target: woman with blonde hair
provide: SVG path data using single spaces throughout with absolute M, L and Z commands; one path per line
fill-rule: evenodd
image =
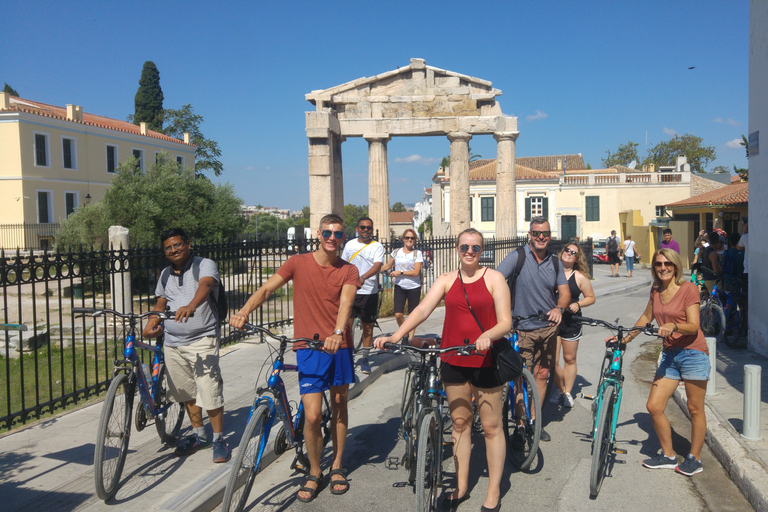
M 563 247 L 558 256 L 563 266 L 571 295 L 571 302 L 565 310 L 558 330 L 556 360 L 554 382 L 556 386 L 550 399 L 550 403 L 557 404 L 562 401 L 563 405 L 570 408 L 575 404 L 571 393 L 577 374 L 576 357 L 580 338 L 582 334 L 582 325 L 575 317 L 581 317 L 581 309 L 595 303 L 595 295 L 591 284 L 589 271 L 584 253 L 578 243 L 569 243 Z M 559 365 L 561 349 L 564 366 Z
M 418 238 L 415 229 L 407 228 L 402 235 L 403 247 L 395 250 L 391 254 L 391 259 L 380 270 L 385 271 L 395 267 L 389 274 L 394 280 L 394 308 L 395 316 L 398 326 L 402 325 L 405 319 L 404 315 L 406 300 L 409 312 L 413 312 L 421 300 L 421 269 L 424 261 L 421 251 L 415 249 L 415 243 Z M 415 337 L 415 328 L 408 333 L 411 340 Z
M 673 469 L 689 477 L 703 470 L 700 456 L 707 430 L 704 403 L 710 366 L 707 344 L 699 325 L 700 299 L 698 288 L 693 283 L 684 282 L 682 265 L 679 255 L 673 250 L 665 248 L 655 252 L 651 261 L 653 282 L 647 307 L 635 325 L 644 326 L 654 319 L 659 327 L 658 335 L 664 338 L 661 361 L 657 369 L 648 400 L 647 405 L 662 451 L 652 458 L 643 461 L 643 466 L 650 469 Z M 691 423 L 691 435 L 690 452 L 680 464 L 674 451 L 670 424 L 664 413 L 667 403 L 680 382 L 684 383 Z M 631 341 L 639 333 L 636 331 L 624 338 L 623 343 Z M 616 341 L 615 336 L 605 341 Z

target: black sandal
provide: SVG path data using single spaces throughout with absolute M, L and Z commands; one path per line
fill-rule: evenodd
M 341 495 L 345 493 L 349 490 L 350 485 L 346 477 L 346 470 L 342 468 L 331 471 L 329 475 L 329 480 L 330 492 L 335 495 Z M 338 475 L 342 476 L 342 480 L 333 480 L 333 475 Z M 335 486 L 343 486 L 343 489 L 336 489 Z
M 322 482 L 323 476 L 317 477 L 313 475 L 308 475 L 306 478 L 304 487 L 303 486 L 298 490 L 296 495 L 298 500 L 304 503 L 310 502 L 314 500 L 322 487 Z M 306 486 L 306 482 L 310 481 L 315 482 L 318 486 L 314 488 L 310 488 Z M 301 492 L 306 492 L 310 493 L 310 497 L 306 498 L 300 495 Z

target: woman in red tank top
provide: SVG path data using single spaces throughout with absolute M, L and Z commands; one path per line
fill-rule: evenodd
M 511 304 L 508 284 L 500 272 L 480 266 L 479 259 L 483 249 L 483 235 L 476 230 L 468 229 L 459 234 L 456 247 L 460 260 L 460 269 L 443 274 L 436 280 L 423 300 L 392 336 L 379 337 L 373 345 L 381 349 L 386 342 L 396 342 L 427 319 L 441 301 L 445 299 L 445 317 L 442 339 L 442 347 L 463 345 L 465 338 L 474 343 L 481 354 L 470 356 L 445 356 L 441 371 L 449 403 L 453 425 L 452 437 L 458 488 L 445 501 L 446 506 L 453 508 L 469 498 L 468 479 L 471 448 L 472 398 L 474 394 L 485 436 L 489 483 L 483 510 L 496 511 L 500 510 L 500 484 L 506 456 L 506 442 L 502 422 L 502 383 L 498 380 L 491 362 L 491 345 L 507 334 L 511 328 Z M 477 319 L 472 316 L 468 303 Z

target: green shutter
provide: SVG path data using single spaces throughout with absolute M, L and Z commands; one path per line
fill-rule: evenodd
M 548 219 L 549 219 L 548 197 L 543 197 L 542 200 L 542 216 Z
M 531 218 L 531 198 L 526 196 L 525 201 L 525 220 L 526 222 L 530 222 Z

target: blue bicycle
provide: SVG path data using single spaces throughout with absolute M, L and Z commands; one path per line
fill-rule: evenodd
M 97 436 L 94 459 L 94 471 L 96 492 L 99 498 L 106 501 L 116 493 L 128 450 L 131 427 L 131 418 L 135 393 L 138 388 L 140 400 L 136 407 L 135 424 L 137 432 L 143 430 L 150 420 L 154 421 L 161 442 L 167 446 L 175 446 L 184 416 L 184 406 L 171 400 L 168 394 L 168 383 L 162 348 L 162 338 L 158 338 L 154 347 L 136 340 L 136 325 L 143 318 L 155 316 L 161 320 L 175 319 L 175 311 L 150 311 L 142 314 L 122 313 L 107 309 L 85 308 L 73 308 L 73 314 L 97 317 L 108 314 L 128 321 L 129 329 L 125 339 L 123 358 L 114 361 L 114 374 L 103 405 Z M 136 348 L 154 353 L 151 376 L 145 375 Z
M 315 350 L 322 350 L 323 341 L 318 339 L 318 334 L 312 339 L 299 338 L 291 339 L 284 336 L 278 336 L 261 327 L 245 323 L 242 330 L 247 334 L 253 335 L 264 334 L 280 343 L 273 357 L 272 367 L 268 377 L 266 388 L 258 388 L 256 397 L 250 411 L 248 422 L 239 446 L 225 491 L 222 506 L 222 512 L 241 512 L 245 506 L 256 476 L 263 469 L 262 464 L 272 429 L 277 424 L 282 426 L 274 442 L 274 451 L 277 457 L 291 447 L 295 449 L 296 455 L 290 468 L 309 475 L 310 464 L 304 450 L 304 404 L 300 401 L 293 416 L 293 404 L 289 401 L 283 380 L 280 375 L 282 371 L 298 372 L 298 365 L 284 364 L 284 356 L 290 342 L 306 342 L 308 348 Z M 331 411 L 328 391 L 323 394 L 321 425 L 324 446 L 331 439 Z

